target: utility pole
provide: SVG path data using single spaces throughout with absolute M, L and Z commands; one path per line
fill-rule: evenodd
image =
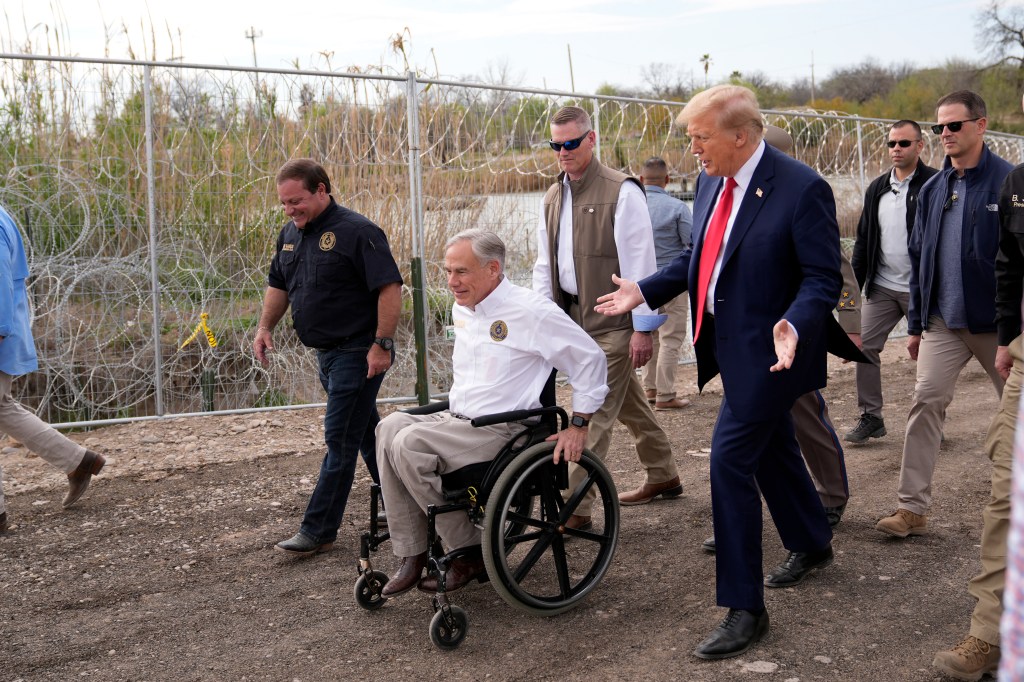
M 567 43 L 568 60 L 569 66 L 571 86 L 571 91 L 576 93 L 572 60 L 571 49 L 571 45 Z
M 811 54 L 811 104 L 812 110 L 815 106 L 815 85 L 814 62 L 814 53 L 812 49 Z
M 257 32 L 255 28 L 251 26 L 249 30 L 245 34 L 245 38 L 252 42 L 252 46 L 254 67 L 258 68 L 255 42 L 257 38 L 261 38 L 263 35 L 262 31 Z

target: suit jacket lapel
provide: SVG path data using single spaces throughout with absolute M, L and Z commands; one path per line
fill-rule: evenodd
M 753 174 L 749 185 L 745 190 L 741 204 L 725 247 L 722 263 L 723 270 L 730 257 L 736 250 L 744 237 L 753 224 L 758 214 L 766 204 L 768 198 L 772 191 L 773 186 L 770 180 L 774 176 L 775 154 L 781 154 L 766 144 L 764 153 Z
M 696 219 L 694 225 L 694 232 L 692 236 L 693 254 L 691 261 L 691 270 L 695 272 L 696 264 L 698 264 L 703 247 L 705 235 L 715 203 L 715 199 L 721 190 L 724 180 L 723 178 L 709 176 L 705 174 L 698 177 L 698 185 L 694 203 L 693 215 Z

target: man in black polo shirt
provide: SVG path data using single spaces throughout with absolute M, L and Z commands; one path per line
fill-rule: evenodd
M 271 332 L 291 304 L 294 329 L 303 345 L 318 349 L 319 378 L 328 396 L 324 425 L 327 450 L 298 534 L 277 544 L 275 549 L 301 557 L 329 550 L 335 541 L 354 476 L 357 454 L 360 450 L 374 481 L 379 481 L 375 457 L 376 397 L 384 375 L 394 359 L 393 338 L 400 314 L 402 279 L 383 231 L 365 217 L 337 204 L 331 195 L 331 183 L 323 167 L 308 158 L 286 162 L 276 176 L 278 195 L 289 220 L 279 235 L 254 344 L 255 357 L 265 366 L 269 363 L 266 352 L 274 349 Z

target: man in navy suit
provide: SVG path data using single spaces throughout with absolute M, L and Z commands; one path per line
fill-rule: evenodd
M 711 469 L 712 509 L 717 547 L 717 603 L 729 609 L 726 619 L 693 651 L 698 658 L 719 659 L 739 655 L 766 635 L 769 625 L 762 588 L 795 586 L 812 571 L 832 563 L 831 532 L 822 506 L 799 452 L 789 411 L 797 397 L 826 385 L 826 329 L 841 291 L 839 235 L 832 189 L 815 171 L 763 143 L 763 124 L 755 94 L 743 87 L 722 84 L 698 94 L 685 106 L 677 122 L 687 127 L 692 149 L 704 170 L 698 178 L 694 208 L 694 245 L 667 267 L 638 283 L 612 277 L 620 289 L 598 299 L 598 313 L 621 314 L 644 302 L 655 308 L 687 289 L 690 293 L 700 388 L 720 372 L 725 392 L 712 438 Z M 760 494 L 764 496 L 788 555 L 782 564 L 763 578 L 761 541 L 762 521 Z

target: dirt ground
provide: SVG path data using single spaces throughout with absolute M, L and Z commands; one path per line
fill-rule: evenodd
M 297 562 L 271 550 L 273 545 L 296 530 L 323 453 L 321 411 L 308 410 L 150 422 L 112 427 L 72 436 L 109 456 L 108 465 L 79 504 L 67 512 L 59 507 L 66 483 L 63 475 L 8 443 L 2 458 L 11 531 L 0 538 L 0 680 L 369 680 L 427 679 L 482 680 L 934 680 L 931 657 L 966 634 L 973 602 L 965 586 L 977 569 L 982 510 L 989 488 L 989 468 L 981 443 L 998 401 L 987 377 L 974 362 L 962 373 L 948 417 L 935 483 L 929 535 L 900 542 L 876 533 L 873 523 L 894 508 L 905 421 L 914 382 L 914 366 L 897 339 L 883 353 L 888 437 L 846 449 L 852 498 L 834 539 L 837 562 L 795 588 L 767 592 L 772 630 L 765 641 L 740 658 L 718 662 L 698 661 L 690 652 L 724 615 L 714 602 L 714 559 L 699 548 L 711 531 L 707 449 L 721 393 L 718 381 L 697 397 L 693 366 L 679 368 L 678 385 L 695 403 L 685 411 L 656 413 L 669 433 L 686 489 L 681 499 L 622 509 L 621 535 L 614 563 L 603 582 L 576 610 L 551 618 L 530 617 L 508 606 L 489 585 L 474 584 L 453 596 L 469 615 L 468 637 L 457 651 L 439 651 L 429 641 L 430 599 L 415 590 L 370 613 L 353 602 L 359 535 L 367 525 L 369 477 L 361 465 L 335 551 Z M 833 364 L 826 393 L 840 434 L 858 420 L 853 365 Z M 639 484 L 643 477 L 624 428 L 619 427 L 608 462 L 620 491 Z M 765 567 L 777 564 L 785 553 L 766 514 Z M 387 546 L 375 556 L 378 567 L 390 572 L 395 564 Z

